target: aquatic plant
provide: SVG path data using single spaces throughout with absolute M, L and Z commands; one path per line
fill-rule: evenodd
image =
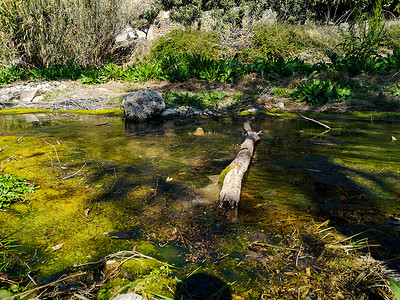
M 5 175 L 0 175 L 0 208 L 7 207 L 13 202 L 22 201 L 27 198 L 25 197 L 34 192 L 34 187 L 32 184 L 28 183 L 26 179 L 20 178 L 19 177 L 7 174 L 3 174 Z

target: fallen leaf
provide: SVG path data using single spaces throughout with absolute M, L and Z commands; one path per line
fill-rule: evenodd
M 55 230 L 53 229 L 51 229 L 45 233 L 44 232 L 44 236 L 46 236 L 50 234 Z
M 58 250 L 63 247 L 64 243 L 60 243 L 62 244 L 59 244 L 55 246 L 54 245 L 51 249 L 54 251 Z
M 85 208 L 84 214 L 88 219 L 89 215 L 90 210 L 88 207 L 86 210 Z

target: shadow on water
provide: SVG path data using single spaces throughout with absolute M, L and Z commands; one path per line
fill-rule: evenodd
M 318 127 L 302 122 L 288 121 L 284 124 L 272 124 L 281 121 L 261 120 L 262 127 L 270 129 L 268 136 L 256 147 L 256 155 L 244 185 L 244 198 L 241 202 L 241 221 L 252 223 L 268 222 L 266 215 L 258 212 L 254 207 L 264 203 L 271 206 L 278 202 L 292 210 L 302 211 L 309 214 L 316 220 L 322 221 L 329 220 L 331 225 L 348 237 L 354 236 L 354 240 L 368 239 L 371 244 L 380 244 L 381 247 L 368 249 L 376 259 L 396 258 L 400 253 L 400 236 L 395 227 L 390 224 L 390 215 L 395 214 L 400 205 L 400 190 L 398 184 L 400 177 L 395 167 L 400 161 L 395 145 L 385 141 L 385 135 L 378 131 L 385 130 L 378 126 L 369 128 L 363 123 L 358 123 L 361 129 L 355 127 L 350 130 L 340 128 L 324 135 L 318 134 Z M 334 123 L 340 127 L 344 125 Z
M 99 245 L 96 250 L 85 249 L 86 245 L 76 245 L 89 253 L 92 259 L 99 259 L 108 251 L 131 250 L 133 246 L 129 241 L 147 240 L 152 247 L 139 245 L 138 250 L 153 256 L 165 252 L 157 258 L 179 266 L 187 266 L 191 263 L 207 265 L 210 271 L 231 282 L 247 279 L 262 270 L 254 266 L 254 274 L 249 273 L 250 267 L 237 262 L 266 259 L 248 245 L 263 238 L 269 234 L 259 229 L 271 228 L 279 232 L 279 226 L 272 222 L 284 220 L 284 210 L 291 210 L 293 215 L 307 213 L 311 219 L 323 222 L 329 219 L 336 230 L 348 237 L 358 234 L 356 239 L 366 237 L 381 244 L 387 251 L 383 253 L 370 248 L 376 258 L 392 258 L 400 254 L 399 234 L 387 221 L 389 214 L 399 208 L 400 193 L 397 183 L 400 177 L 393 166 L 400 164 L 400 155 L 375 139 L 368 143 L 369 134 L 375 127 L 369 128 L 363 123 L 356 123 L 350 131 L 337 121 L 338 129 L 322 136 L 315 124 L 272 118 L 254 118 L 252 127 L 254 131 L 263 130 L 262 140 L 257 146 L 251 167 L 245 178 L 239 212 L 239 222 L 225 229 L 214 223 L 216 198 L 205 200 L 197 195 L 198 191 L 214 183 L 209 177 L 218 175 L 234 157 L 242 140 L 243 119 L 222 119 L 217 121 L 195 121 L 184 124 L 156 123 L 131 124 L 109 119 L 108 126 L 103 119 L 91 119 L 85 130 L 74 129 L 70 135 L 65 129 L 51 131 L 52 137 L 73 141 L 79 148 L 76 152 L 86 153 L 87 165 L 91 172 L 88 176 L 79 175 L 90 188 L 82 187 L 80 192 L 94 195 L 76 211 L 71 212 L 71 219 L 84 230 L 89 227 L 94 228 L 81 235 L 82 241 Z M 190 276 L 179 284 L 177 299 L 232 299 L 230 286 L 214 276 L 203 273 Z M 210 134 L 200 137 L 190 135 L 199 124 Z M 77 171 L 84 163 L 74 158 L 74 162 L 67 165 Z M 262 289 L 263 279 L 252 278 L 252 284 Z M 114 231 L 113 238 L 103 235 L 103 231 Z M 384 148 L 378 153 L 374 145 Z M 85 252 L 80 259 L 89 259 Z M 62 238 L 50 244 L 62 243 Z M 86 218 L 81 215 L 89 208 Z M 275 236 L 268 241 L 273 245 Z M 65 229 L 65 236 L 71 234 Z M 248 287 L 239 287 L 246 291 Z
M 204 273 L 198 273 L 193 275 L 192 275 L 179 283 L 177 287 L 175 292 L 175 296 L 174 300 L 184 300 L 188 299 L 199 300 L 203 300 L 207 299 L 211 300 L 215 299 L 226 300 L 233 300 L 230 288 L 230 284 L 226 284 L 220 279 L 212 275 Z

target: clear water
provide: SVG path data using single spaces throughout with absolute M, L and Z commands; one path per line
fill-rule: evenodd
M 237 223 L 225 232 L 214 222 L 215 206 L 218 195 L 217 176 L 233 159 L 243 140 L 243 123 L 248 117 L 193 120 L 178 122 L 126 124 L 121 117 L 63 114 L 39 114 L 35 115 L 0 115 L 1 148 L 0 157 L 5 171 L 22 172 L 42 187 L 26 202 L 14 204 L 10 210 L 0 211 L 0 233 L 4 236 L 14 236 L 30 249 L 36 249 L 37 255 L 32 258 L 32 266 L 45 277 L 62 272 L 71 265 L 95 260 L 114 251 L 127 250 L 137 243 L 139 250 L 182 267 L 197 259 L 190 256 L 192 252 L 206 257 L 204 267 L 215 270 L 227 280 L 243 279 L 243 273 L 231 273 L 228 265 L 219 261 L 225 255 L 232 260 L 242 259 L 246 251 L 246 241 L 258 233 L 276 229 L 279 222 L 287 218 L 294 218 L 294 223 L 331 220 L 331 225 L 346 236 L 357 234 L 375 241 L 395 254 L 400 254 L 400 245 L 396 225 L 389 219 L 400 209 L 400 142 L 391 140 L 392 135 L 400 139 L 400 122 L 384 122 L 365 120 L 351 120 L 344 117 L 332 116 L 322 120 L 334 129 L 328 132 L 318 125 L 300 119 L 272 117 L 252 117 L 252 130 L 263 132 L 250 168 L 245 178 Z M 204 247 L 205 240 L 210 244 L 209 255 L 196 253 L 196 247 Z M 127 233 L 128 239 L 112 239 L 106 232 Z M 206 135 L 198 136 L 191 134 L 200 126 Z M 16 160 L 7 160 L 17 151 L 22 151 Z M 62 243 L 62 249 L 55 251 L 50 248 Z M 57 158 L 54 149 L 45 140 L 58 149 Z

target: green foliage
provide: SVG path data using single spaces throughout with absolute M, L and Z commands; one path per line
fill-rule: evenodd
M 343 54 L 340 55 L 335 52 L 327 53 L 331 61 L 333 68 L 338 71 L 345 71 L 352 75 L 356 75 L 361 73 L 372 74 L 378 73 L 379 71 L 384 70 L 385 62 L 378 54 L 378 51 L 383 44 L 387 30 L 382 17 L 382 0 L 380 0 L 375 3 L 374 8 L 372 13 L 363 15 L 351 22 L 349 29 L 345 35 L 343 42 L 338 45 Z
M 363 15 L 359 18 L 350 23 L 350 27 L 345 36 L 344 42 L 338 46 L 344 51 L 344 58 L 349 60 L 376 56 L 379 49 L 382 46 L 387 30 L 382 17 L 382 0 L 378 0 L 375 4 L 373 12 L 370 14 Z
M 400 300 L 400 282 L 393 280 L 395 279 L 390 279 L 390 287 L 396 299 L 396 300 Z
M 396 24 L 391 24 L 387 29 L 387 33 L 385 39 L 385 43 L 387 47 L 392 49 L 395 48 L 400 48 L 400 24 L 398 23 L 394 23 Z
M 75 65 L 74 60 L 70 59 L 64 64 L 58 63 L 60 64 L 54 64 L 49 66 L 45 68 L 37 68 L 29 70 L 27 77 L 32 79 L 49 80 L 57 80 L 64 79 L 62 80 L 70 79 L 77 80 L 81 75 L 84 70 L 84 67 Z
M 296 86 L 295 90 L 290 94 L 295 98 L 301 101 L 305 101 L 311 105 L 319 105 L 324 104 L 333 99 L 344 99 L 352 94 L 351 90 L 347 87 L 341 87 L 336 83 L 329 81 L 331 80 L 322 81 L 318 79 L 314 79 L 312 83 L 303 82 Z
M 80 81 L 87 84 L 99 84 L 104 82 L 103 71 L 104 70 L 94 67 L 90 67 L 83 69 L 81 74 L 79 78 L 77 79 Z
M 251 45 L 248 50 L 250 57 L 277 57 L 281 56 L 287 58 L 299 53 L 312 49 L 317 51 L 324 52 L 336 46 L 338 38 L 331 28 L 327 27 L 319 27 L 308 25 L 304 25 L 300 26 L 296 24 L 282 23 L 277 23 L 273 24 L 259 24 L 254 27 L 254 35 Z
M 170 92 L 172 93 L 167 93 L 163 94 L 163 97 L 167 108 L 177 108 L 181 106 L 189 106 L 195 108 L 203 109 L 206 108 L 206 104 L 203 98 L 202 98 L 197 94 L 192 95 L 188 92 L 184 93 Z
M 227 94 L 222 92 L 218 93 L 209 91 L 207 92 L 202 92 L 194 94 L 188 93 L 190 92 L 182 93 L 173 92 L 162 94 L 167 108 L 177 108 L 181 106 L 189 106 L 194 108 L 203 109 L 207 108 L 216 107 L 224 98 L 228 96 Z
M 248 72 L 254 72 L 258 73 L 263 76 L 266 76 L 272 79 L 275 79 L 281 77 L 289 77 L 295 75 L 301 75 L 299 74 L 310 75 L 315 73 L 321 68 L 317 65 L 313 65 L 305 62 L 304 60 L 296 58 L 290 58 L 286 60 L 282 57 L 274 58 L 270 60 L 264 58 L 256 57 L 253 62 L 248 67 Z
M 162 64 L 160 60 L 152 59 L 154 60 L 144 61 L 140 62 L 133 66 L 126 69 L 124 75 L 124 80 L 127 81 L 139 82 L 143 82 L 151 80 L 164 79 L 163 75 Z
M 20 178 L 19 177 L 7 174 L 3 174 L 5 175 L 0 175 L 0 208 L 7 207 L 13 202 L 22 201 L 30 194 L 34 193 L 34 187 L 32 184 L 28 183 L 26 179 Z
M 332 62 L 326 66 L 329 70 L 334 71 L 342 71 L 346 72 L 351 75 L 366 74 L 371 74 L 384 73 L 388 65 L 388 61 L 378 56 L 354 57 L 348 59 L 344 57 L 340 57 L 337 53 L 333 52 L 328 52 L 327 55 Z
M 23 79 L 25 77 L 25 73 L 24 70 L 14 67 L 8 67 L 10 68 L 0 69 L 0 85 L 8 84 L 13 82 L 19 80 Z
M 400 96 L 400 85 L 398 85 L 400 84 L 396 85 L 396 87 L 391 90 L 391 94 L 394 96 Z
M 397 48 L 393 49 L 393 54 L 388 54 L 386 58 L 384 60 L 386 64 L 387 69 L 392 69 L 399 70 L 400 68 L 400 48 Z
M 180 7 L 172 10 L 171 13 L 171 20 L 181 23 L 185 25 L 190 25 L 201 18 L 202 14 L 201 6 L 199 4 L 200 1 L 192 1 L 195 3 L 182 6 Z
M 213 59 L 208 57 L 204 54 L 194 54 L 187 53 L 183 54 L 177 54 L 164 57 L 163 62 L 164 78 L 173 81 L 185 81 L 191 77 L 209 81 L 230 82 L 246 73 L 246 71 L 244 66 L 234 58 L 230 60 L 218 59 Z
M 10 264 L 10 260 L 8 258 L 10 255 L 10 251 L 17 246 L 15 243 L 15 239 L 11 238 L 6 238 L 4 239 L 0 239 L 0 274 L 3 274 L 8 271 L 8 268 Z
M 222 92 L 218 93 L 217 93 L 209 91 L 207 92 L 205 92 L 197 94 L 197 95 L 201 95 L 203 99 L 204 99 L 206 104 L 218 107 L 218 105 L 224 98 L 228 96 L 227 94 Z
M 156 41 L 151 48 L 151 57 L 160 59 L 178 54 L 182 54 L 186 53 L 193 54 L 203 54 L 209 57 L 214 58 L 218 56 L 222 49 L 219 46 L 220 38 L 218 32 L 214 31 L 207 32 L 187 29 L 189 30 L 174 30 L 170 33 Z

